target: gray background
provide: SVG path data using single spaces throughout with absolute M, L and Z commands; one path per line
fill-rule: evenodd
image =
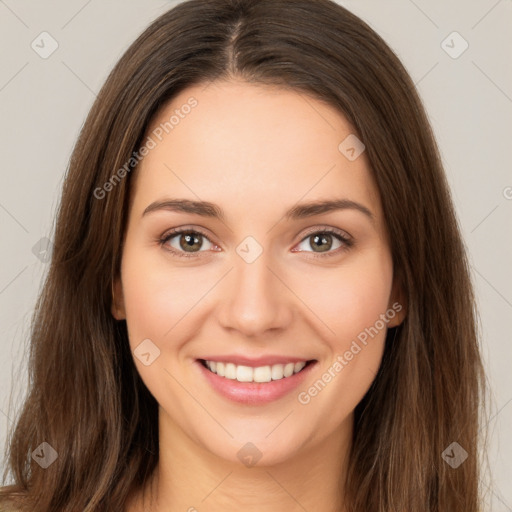
M 511 228 L 512 198 L 511 148 L 512 92 L 512 1 L 344 0 L 339 2 L 369 23 L 399 55 L 419 88 L 438 140 L 471 261 L 481 317 L 482 347 L 493 395 L 488 425 L 491 444 L 489 453 L 492 466 L 492 510 L 512 512 L 512 441 L 510 437 L 512 422 L 511 322 L 512 302 L 512 245 Z M 88 111 L 110 69 L 131 42 L 152 20 L 176 3 L 159 0 L 132 1 L 66 0 L 31 2 L 27 0 L 0 0 L 0 139 L 2 143 L 0 214 L 2 245 L 0 273 L 0 442 L 3 447 L 7 430 L 25 392 L 25 369 L 29 321 L 47 266 L 43 255 L 32 249 L 45 236 L 50 238 L 64 172 L 74 143 Z M 39 51 L 51 49 L 49 36 L 39 36 L 45 30 L 58 44 L 57 50 L 45 60 L 31 46 L 33 40 Z M 453 59 L 464 47 L 464 40 L 470 45 L 465 52 Z

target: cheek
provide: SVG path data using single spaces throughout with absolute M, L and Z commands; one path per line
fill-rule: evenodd
M 167 404 L 165 408 L 178 414 L 186 414 L 180 407 L 189 402 L 188 397 L 171 377 L 175 376 L 180 380 L 181 353 L 181 349 L 196 332 L 196 323 L 188 321 L 195 312 L 193 308 L 207 292 L 211 285 L 211 280 L 206 279 L 200 268 L 174 268 L 152 252 L 145 249 L 127 245 L 122 262 L 122 279 L 127 329 L 134 362 L 140 376 L 152 394 L 160 404 Z M 138 355 L 150 352 L 149 365 Z
M 378 251 L 333 272 L 322 281 L 317 274 L 317 292 L 309 297 L 315 300 L 316 312 L 322 312 L 322 322 L 329 326 L 330 334 L 323 338 L 328 353 L 317 375 L 302 387 L 298 396 L 298 402 L 304 406 L 304 413 L 309 412 L 311 418 L 322 418 L 324 428 L 333 429 L 349 416 L 368 390 L 378 371 L 382 358 L 387 330 L 387 322 L 381 319 L 387 313 L 392 283 L 392 263 L 387 251 Z
M 299 322 L 308 320 L 315 331 L 325 333 L 325 339 L 329 339 L 333 349 L 345 351 L 346 344 L 372 326 L 387 309 L 392 281 L 392 264 L 388 253 L 382 249 L 369 251 L 340 265 L 327 268 L 316 267 L 304 272 L 297 269 L 283 275 L 295 294 L 306 307 Z M 222 271 L 212 269 L 209 265 L 192 267 L 175 267 L 165 264 L 161 257 L 148 257 L 148 252 L 127 246 L 122 266 L 123 286 L 128 330 L 130 335 L 130 343 L 134 345 L 147 338 L 163 342 L 172 330 L 175 335 L 176 329 L 181 332 L 187 322 L 181 322 L 211 289 L 212 272 Z
M 126 320 L 132 349 L 141 340 L 148 338 L 154 340 L 159 346 L 163 345 L 164 339 L 169 339 L 170 333 L 175 334 L 175 327 L 179 324 L 180 330 L 186 322 L 181 321 L 206 292 L 212 281 L 205 278 L 204 271 L 199 267 L 192 268 L 182 267 L 176 267 L 166 264 L 165 257 L 155 251 L 150 251 L 127 245 L 125 249 L 122 265 L 123 292 L 126 312 Z
M 388 306 L 392 284 L 392 264 L 390 255 L 383 249 L 378 251 L 369 251 L 363 255 L 337 267 L 311 272 L 296 285 L 297 293 L 311 309 L 316 314 L 317 324 L 321 323 L 326 327 L 321 331 L 326 333 L 326 337 L 333 350 L 346 350 L 346 346 L 361 333 L 373 326 L 386 311 Z

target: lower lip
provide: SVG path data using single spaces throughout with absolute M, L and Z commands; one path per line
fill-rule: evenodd
M 241 382 L 223 377 L 221 377 L 207 369 L 200 361 L 195 361 L 204 376 L 213 388 L 222 396 L 236 402 L 251 405 L 259 405 L 272 402 L 281 398 L 289 393 L 300 385 L 316 365 L 316 361 L 310 363 L 299 372 L 291 376 L 277 380 L 264 383 L 246 382 Z

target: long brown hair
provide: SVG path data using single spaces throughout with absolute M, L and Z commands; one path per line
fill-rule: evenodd
M 141 145 L 150 121 L 165 103 L 189 86 L 218 79 L 241 78 L 250 83 L 276 85 L 304 93 L 336 107 L 355 128 L 364 145 L 379 190 L 390 239 L 395 272 L 404 289 L 408 315 L 402 325 L 388 331 L 382 365 L 371 387 L 355 410 L 355 427 L 346 487 L 347 508 L 354 512 L 475 512 L 481 509 L 479 490 L 479 420 L 485 380 L 479 351 L 475 304 L 464 246 L 431 128 L 412 81 L 394 53 L 367 24 L 331 0 L 191 0 L 178 5 L 154 21 L 127 50 L 109 76 L 89 114 L 73 152 L 65 180 L 55 229 L 52 261 L 32 321 L 29 366 L 29 392 L 8 442 L 8 469 L 14 484 L 1 492 L 28 510 L 47 512 L 122 510 L 131 491 L 145 483 L 158 462 L 157 404 L 138 375 L 130 352 L 125 322 L 117 322 L 111 315 L 112 283 L 119 270 L 131 179 L 137 167 L 133 155 Z M 55 462 L 43 470 L 30 454 L 45 441 L 59 454 Z M 468 458 L 455 470 L 441 454 L 455 442 L 467 452 Z

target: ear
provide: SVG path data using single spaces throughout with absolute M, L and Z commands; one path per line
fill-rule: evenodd
M 117 320 L 124 320 L 126 317 L 124 302 L 124 298 L 121 280 L 120 277 L 116 277 L 112 283 L 112 295 L 111 312 L 113 316 Z
M 388 311 L 390 310 L 395 313 L 393 317 L 389 316 L 388 328 L 396 327 L 402 323 L 406 317 L 407 311 L 406 294 L 405 296 L 404 287 L 399 276 L 395 275 L 393 279 L 393 284 L 388 305 Z

